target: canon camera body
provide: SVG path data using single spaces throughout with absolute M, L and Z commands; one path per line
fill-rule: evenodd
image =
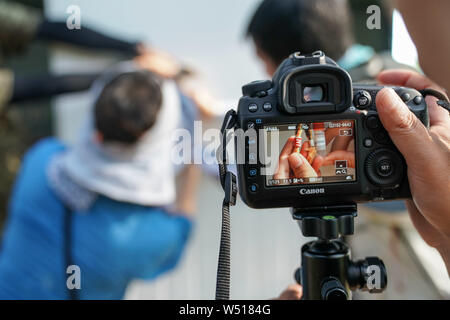
M 253 208 L 324 206 L 328 204 L 390 200 L 410 197 L 405 161 L 394 145 L 379 119 L 374 98 L 384 86 L 353 85 L 349 74 L 321 52 L 317 51 L 310 55 L 295 53 L 282 62 L 271 81 L 256 81 L 243 86 L 237 113 L 237 128 L 243 132 L 242 142 L 236 141 L 236 149 L 239 192 L 244 202 Z M 429 122 L 426 101 L 419 92 L 411 88 L 393 87 L 395 91 L 423 124 L 428 126 Z

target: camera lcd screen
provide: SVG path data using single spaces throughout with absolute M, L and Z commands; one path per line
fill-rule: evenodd
M 278 125 L 264 126 L 266 156 L 271 159 L 270 164 L 265 166 L 266 186 L 271 187 L 305 184 L 314 184 L 356 181 L 355 160 L 355 144 L 354 140 L 355 120 L 333 120 L 321 122 L 306 122 Z

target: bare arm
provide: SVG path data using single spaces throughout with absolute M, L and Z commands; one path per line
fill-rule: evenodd
M 196 211 L 196 206 L 197 190 L 199 181 L 201 177 L 201 172 L 199 168 L 194 165 L 187 165 L 183 170 L 177 177 L 177 192 L 176 207 L 177 211 L 183 214 L 188 218 L 193 217 Z

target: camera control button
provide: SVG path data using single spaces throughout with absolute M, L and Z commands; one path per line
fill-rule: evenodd
M 263 104 L 263 107 L 264 111 L 269 112 L 272 110 L 272 104 L 269 102 L 267 102 Z
M 376 170 L 379 175 L 384 177 L 388 177 L 392 175 L 394 170 L 394 165 L 391 159 L 386 158 L 384 159 L 379 160 L 376 165 Z
M 248 105 L 248 110 L 253 113 L 254 111 L 255 113 L 258 109 L 258 108 L 257 104 L 253 103 L 252 103 Z
M 422 103 L 423 99 L 423 97 L 421 96 L 416 96 L 413 100 L 416 105 L 420 105 Z
M 366 125 L 368 128 L 373 130 L 379 128 L 381 124 L 377 116 L 369 116 L 366 120 Z
M 359 91 L 355 94 L 353 102 L 356 108 L 357 107 L 359 109 L 364 109 L 368 108 L 371 104 L 372 100 L 370 93 L 364 90 L 360 90 L 362 91 Z
M 253 193 L 257 192 L 259 188 L 258 184 L 254 183 L 249 186 L 249 191 Z
M 250 170 L 249 168 L 248 175 L 250 177 L 255 177 L 257 176 L 257 172 L 258 172 L 256 168 L 251 168 Z
M 368 148 L 371 148 L 373 145 L 373 140 L 370 138 L 365 138 L 363 142 L 363 145 Z
M 408 93 L 406 92 L 401 95 L 401 99 L 405 102 L 409 101 L 411 99 L 411 95 Z

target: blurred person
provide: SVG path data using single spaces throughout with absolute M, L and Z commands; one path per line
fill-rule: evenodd
M 134 279 L 153 279 L 173 268 L 179 260 L 191 231 L 196 179 L 190 166 L 183 173 L 185 179 L 178 182 L 180 192 L 176 193 L 175 170 L 171 160 L 172 143 L 171 134 L 182 120 L 181 99 L 176 85 L 147 71 L 138 71 L 123 66 L 101 77 L 92 88 L 94 99 L 92 113 L 76 144 L 69 148 L 56 139 L 44 139 L 29 150 L 25 157 L 15 185 L 0 254 L 0 299 L 121 299 L 130 281 Z M 73 264 L 79 266 L 81 273 L 81 290 L 68 290 L 66 268 Z
M 65 21 L 51 21 L 44 17 L 40 11 L 32 7 L 22 4 L 4 0 L 0 0 L 0 65 L 3 60 L 13 56 L 19 55 L 27 50 L 31 42 L 38 40 L 64 43 L 94 50 L 99 50 L 122 54 L 125 59 L 136 57 L 136 61 L 145 68 L 167 78 L 174 78 L 184 71 L 179 63 L 168 54 L 154 48 L 150 48 L 140 41 L 128 41 L 112 37 L 94 30 L 86 26 L 79 30 L 69 30 Z M 0 109 L 9 103 L 13 103 L 35 98 L 47 97 L 58 94 L 85 90 L 89 88 L 99 73 L 55 75 L 48 74 L 40 75 L 17 75 L 11 70 L 3 68 L 0 72 Z
M 141 67 L 152 71 L 166 78 L 176 78 L 186 73 L 179 62 L 169 55 L 145 44 L 141 41 L 129 41 L 110 36 L 95 30 L 83 24 L 81 30 L 69 30 L 65 21 L 51 21 L 44 16 L 41 11 L 29 5 L 11 1 L 0 0 L 0 131 L 1 135 L 0 144 L 0 190 L 0 225 L 2 225 L 6 211 L 7 202 L 15 175 L 20 167 L 20 160 L 24 152 L 37 138 L 34 132 L 30 133 L 30 126 L 25 119 L 35 111 L 23 110 L 19 111 L 11 110 L 13 106 L 20 106 L 21 103 L 62 94 L 88 90 L 102 71 L 82 72 L 67 72 L 63 74 L 54 74 L 50 72 L 36 73 L 23 71 L 17 72 L 6 67 L 4 63 L 13 58 L 17 58 L 30 49 L 31 44 L 36 42 L 53 43 L 61 43 L 79 47 L 98 52 L 105 52 L 116 55 L 118 59 L 134 59 Z
M 263 0 L 254 13 L 247 27 L 246 34 L 253 42 L 258 56 L 264 64 L 266 72 L 271 77 L 280 63 L 291 54 L 298 51 L 306 53 L 311 53 L 320 49 L 328 56 L 337 62 L 340 66 L 348 71 L 354 82 L 367 81 L 373 81 L 380 71 L 393 68 L 408 67 L 394 61 L 388 52 L 376 53 L 372 47 L 356 43 L 354 37 L 352 16 L 347 0 Z

